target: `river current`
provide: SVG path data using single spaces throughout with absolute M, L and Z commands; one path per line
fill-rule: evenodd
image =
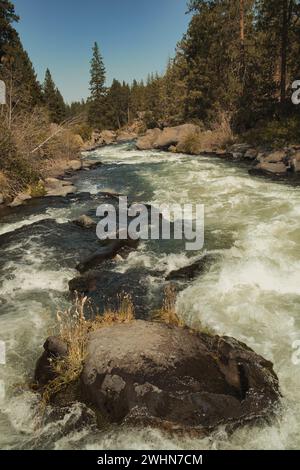
M 0 366 L 0 449 L 249 449 L 298 449 L 300 444 L 300 367 L 293 358 L 293 345 L 300 337 L 300 188 L 249 176 L 247 168 L 210 157 L 178 155 L 152 151 L 138 152 L 129 145 L 103 147 L 88 156 L 104 163 L 99 169 L 79 173 L 73 178 L 79 192 L 110 191 L 130 196 L 132 200 L 159 205 L 165 203 L 192 203 L 205 204 L 205 246 L 201 252 L 186 252 L 180 244 L 143 243 L 119 266 L 122 272 L 135 267 L 152 268 L 166 273 L 184 266 L 205 253 L 215 253 L 220 255 L 208 271 L 192 282 L 180 293 L 177 303 L 178 314 L 190 325 L 198 321 L 218 334 L 223 334 L 237 338 L 274 363 L 275 370 L 279 377 L 283 397 L 281 413 L 266 426 L 245 427 L 228 436 L 224 429 L 219 429 L 211 436 L 203 439 L 171 436 L 155 429 L 132 429 L 114 426 L 96 432 L 88 426 L 73 427 L 72 423 L 80 413 L 80 405 L 76 405 L 58 420 L 39 425 L 37 418 L 38 401 L 36 395 L 23 385 L 33 373 L 35 362 L 41 352 L 44 340 L 52 330 L 56 311 L 68 305 L 68 281 L 77 275 L 76 271 L 63 265 L 43 238 L 30 237 L 30 229 L 26 231 L 27 237 L 12 242 L 2 250 L 0 238 L 0 340 L 6 349 L 6 363 Z M 43 219 L 54 219 L 59 223 L 67 222 L 94 208 L 91 200 L 82 200 L 57 207 L 45 207 L 45 203 L 13 210 L 0 218 L 0 234 L 7 234 Z

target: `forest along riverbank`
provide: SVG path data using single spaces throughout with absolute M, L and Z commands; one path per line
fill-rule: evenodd
M 299 383 L 298 369 L 292 362 L 292 343 L 300 338 L 299 307 L 300 296 L 299 279 L 300 230 L 298 224 L 300 195 L 299 188 L 249 177 L 246 169 L 209 157 L 195 157 L 150 151 L 139 152 L 125 145 L 99 149 L 91 155 L 96 161 L 101 160 L 103 165 L 94 171 L 75 174 L 73 181 L 79 193 L 66 198 L 35 200 L 6 214 L 1 220 L 1 230 L 5 237 L 0 239 L 1 260 L 1 339 L 7 343 L 7 364 L 1 367 L 1 380 L 5 384 L 6 394 L 1 404 L 0 427 L 2 448 L 105 448 L 297 448 L 300 434 Z M 100 191 L 127 194 L 135 201 L 155 204 L 178 202 L 204 203 L 206 208 L 206 230 L 204 254 L 218 255 L 208 270 L 183 287 L 177 302 L 178 314 L 190 325 L 199 322 L 216 333 L 230 335 L 244 342 L 273 363 L 281 384 L 283 411 L 266 427 L 243 428 L 228 436 L 221 429 L 208 438 L 173 437 L 152 429 L 127 430 L 113 426 L 103 431 L 94 429 L 88 418 L 83 420 L 81 405 L 71 407 L 68 413 L 54 418 L 37 430 L 37 398 L 31 391 L 17 390 L 15 386 L 33 374 L 34 363 L 42 350 L 42 344 L 55 322 L 55 311 L 69 305 L 67 294 L 69 281 L 78 275 L 75 269 L 84 248 L 79 246 L 75 235 L 72 247 L 64 241 L 63 224 L 96 209 Z M 200 253 L 187 253 L 180 244 L 173 242 L 152 242 L 142 244 L 123 261 L 112 267 L 112 271 L 118 275 L 144 269 L 160 272 L 164 276 L 197 260 Z M 155 276 L 148 276 L 147 281 L 154 297 L 156 290 Z M 61 232 L 47 219 L 54 219 L 62 225 Z

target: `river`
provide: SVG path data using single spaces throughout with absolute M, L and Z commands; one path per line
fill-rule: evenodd
M 199 321 L 216 333 L 232 336 L 246 343 L 258 353 L 273 362 L 280 381 L 282 394 L 282 411 L 268 426 L 245 427 L 228 436 L 223 428 L 204 439 L 171 436 L 154 429 L 130 429 L 114 426 L 96 432 L 87 425 L 74 430 L 71 424 L 80 412 L 79 405 L 72 408 L 69 413 L 54 423 L 37 425 L 37 396 L 23 385 L 33 373 L 35 361 L 42 350 L 43 341 L 52 330 L 56 311 L 68 305 L 67 293 L 69 280 L 76 276 L 76 271 L 61 262 L 43 237 L 31 237 L 29 228 L 26 238 L 13 240 L 3 250 L 0 243 L 0 340 L 6 344 L 6 365 L 0 365 L 0 449 L 251 449 L 298 449 L 300 444 L 300 365 L 295 365 L 292 360 L 294 342 L 300 339 L 300 188 L 249 176 L 246 167 L 209 157 L 196 157 L 149 151 L 139 152 L 127 144 L 101 148 L 89 156 L 103 162 L 103 166 L 91 171 L 79 173 L 73 178 L 79 192 L 111 191 L 128 195 L 138 202 L 146 202 L 156 205 L 164 203 L 199 203 L 205 205 L 205 241 L 204 252 L 221 254 L 209 270 L 191 283 L 178 297 L 177 306 L 178 313 L 189 325 Z M 0 219 L 0 234 L 7 234 L 43 219 L 55 219 L 59 224 L 73 219 L 88 210 L 95 209 L 91 200 L 74 201 L 60 206 L 46 207 L 45 200 L 30 207 L 15 209 Z M 185 252 L 182 245 L 145 242 L 123 262 L 120 268 L 123 272 L 134 267 L 154 268 L 166 273 L 186 265 L 202 253 Z

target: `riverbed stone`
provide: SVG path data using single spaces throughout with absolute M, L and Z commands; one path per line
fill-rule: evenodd
M 153 148 L 155 143 L 161 134 L 163 132 L 158 128 L 154 128 L 156 129 L 149 129 L 144 136 L 140 137 L 137 141 L 136 145 L 138 150 L 149 150 Z
M 189 431 L 210 432 L 221 424 L 229 430 L 241 425 L 269 419 L 278 403 L 280 396 L 278 380 L 273 370 L 272 364 L 254 352 L 244 344 L 232 338 L 227 337 L 211 336 L 166 324 L 142 321 L 132 322 L 105 327 L 90 334 L 87 346 L 87 354 L 80 380 L 81 401 L 92 406 L 108 422 L 120 424 L 157 426 L 172 431 Z M 37 383 L 42 371 L 36 374 Z
M 200 127 L 192 124 L 184 124 L 182 125 L 173 127 L 169 127 L 165 128 L 155 141 L 154 144 L 154 148 L 161 149 L 167 149 L 171 146 L 176 146 L 184 142 L 185 139 L 190 135 L 194 135 L 200 131 Z
M 288 168 L 283 162 L 273 163 L 262 162 L 257 165 L 252 169 L 250 170 L 250 174 L 257 175 L 264 175 L 269 176 L 267 175 L 280 176 L 286 176 L 288 173 Z
M 65 197 L 70 194 L 76 192 L 76 187 L 70 183 L 70 182 L 54 178 L 46 178 L 45 182 L 45 186 L 46 196 L 50 197 L 51 196 L 56 196 Z
M 96 222 L 90 217 L 84 214 L 77 219 L 72 222 L 81 227 L 82 227 L 90 229 L 91 228 L 95 228 L 96 226 Z
M 30 200 L 31 198 L 30 194 L 24 192 L 19 194 L 14 198 L 14 200 L 8 205 L 12 208 L 14 208 L 23 205 L 24 202 Z

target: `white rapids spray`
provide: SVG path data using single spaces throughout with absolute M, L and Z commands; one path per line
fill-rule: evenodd
M 194 281 L 178 296 L 177 311 L 189 325 L 198 322 L 218 333 L 232 336 L 244 342 L 273 363 L 280 380 L 283 406 L 282 414 L 265 427 L 245 427 L 228 436 L 222 428 L 206 439 L 172 437 L 155 430 L 145 429 L 141 430 L 112 427 L 108 430 L 95 433 L 85 429 L 62 436 L 54 434 L 52 443 L 47 441 L 46 447 L 58 449 L 224 449 L 298 449 L 300 442 L 300 367 L 292 363 L 293 342 L 300 339 L 300 223 L 300 188 L 249 177 L 246 169 L 208 157 L 194 157 L 156 152 L 138 152 L 124 145 L 104 148 L 93 153 L 91 157 L 104 162 L 105 180 L 98 181 L 86 175 L 76 183 L 79 190 L 97 192 L 108 187 L 115 192 L 132 190 L 137 199 L 154 204 L 171 203 L 197 203 L 205 205 L 206 236 L 205 252 L 216 252 L 221 256 L 209 270 Z M 13 350 L 11 362 L 1 375 L 10 386 L 32 369 L 33 362 L 53 320 L 53 308 L 61 303 L 61 295 L 73 273 L 67 270 L 54 274 L 50 263 L 42 272 L 40 260 L 28 265 L 25 258 L 16 264 L 14 281 L 4 280 L 1 293 L 15 309 L 8 314 L 0 315 L 1 332 Z M 9 396 L 0 407 L 0 448 L 34 447 L 34 394 L 25 392 L 16 397 Z M 167 273 L 190 263 L 204 253 L 166 252 L 154 245 L 149 249 L 142 245 L 139 250 L 120 263 L 119 270 L 124 272 L 131 267 L 143 266 Z M 41 247 L 32 247 L 32 257 Z M 52 254 L 45 252 L 45 262 Z M 9 231 L 8 227 L 2 227 L 2 233 Z M 26 360 L 17 361 L 21 354 Z M 68 213 L 59 215 L 64 220 Z

